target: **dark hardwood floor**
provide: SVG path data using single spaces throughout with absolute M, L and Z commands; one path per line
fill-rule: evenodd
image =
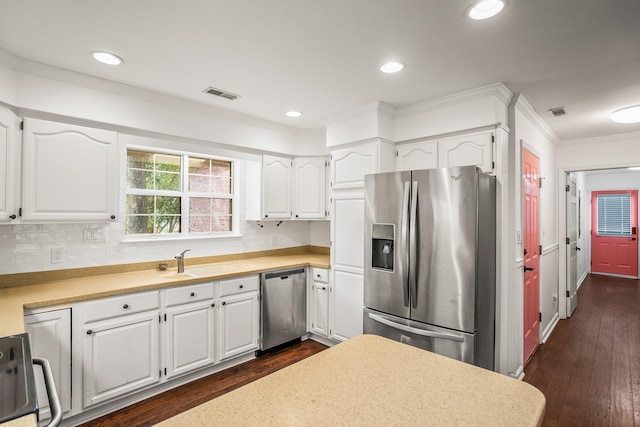
M 112 426 L 150 426 L 161 421 L 242 386 L 294 363 L 326 349 L 326 346 L 311 340 L 307 340 L 263 355 L 255 359 L 171 390 L 91 421 L 81 425 L 85 427 Z
M 589 275 L 578 290 L 578 307 L 571 318 L 559 322 L 547 343 L 540 345 L 533 358 L 525 369 L 525 381 L 535 386 L 545 394 L 547 401 L 543 426 L 640 426 L 640 281 L 636 280 L 594 275 Z

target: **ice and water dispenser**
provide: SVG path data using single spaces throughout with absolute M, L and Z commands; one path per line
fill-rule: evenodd
M 372 252 L 371 266 L 375 269 L 390 271 L 394 270 L 394 224 L 372 224 L 372 240 L 371 244 Z

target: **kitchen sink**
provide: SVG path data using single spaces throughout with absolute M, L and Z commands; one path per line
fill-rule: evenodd
M 188 278 L 201 277 L 205 278 L 220 275 L 240 272 L 244 268 L 229 264 L 204 264 L 202 265 L 196 265 L 187 267 L 183 273 L 178 273 L 177 270 L 172 270 L 158 271 L 158 275 L 163 278 L 169 280 L 187 279 Z

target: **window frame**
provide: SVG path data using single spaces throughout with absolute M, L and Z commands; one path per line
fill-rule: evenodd
M 627 238 L 632 237 L 632 206 L 633 198 L 630 193 L 620 192 L 597 194 L 596 199 L 597 206 L 596 210 L 597 214 L 596 223 L 596 235 L 599 237 L 618 237 Z M 601 208 L 604 207 L 605 211 L 603 215 L 606 221 L 607 208 L 608 200 L 612 201 L 619 199 L 619 206 L 615 206 L 619 210 L 614 212 L 619 213 L 615 222 L 619 223 L 620 227 L 609 227 L 608 225 L 615 221 L 607 221 L 601 224 Z M 601 198 L 603 202 L 603 206 L 601 206 Z
M 175 240 L 216 238 L 240 236 L 239 206 L 240 194 L 239 196 L 238 159 L 218 155 L 187 151 L 166 149 L 143 145 L 129 145 L 125 146 L 124 159 L 123 184 L 124 218 L 124 235 L 125 241 L 142 241 Z M 129 195 L 158 196 L 164 196 L 179 197 L 181 201 L 180 218 L 180 231 L 175 233 L 158 234 L 154 233 L 137 233 L 131 234 L 127 233 L 127 199 Z M 180 181 L 179 190 L 155 190 L 128 188 L 127 175 L 129 170 L 128 163 L 128 155 L 130 151 L 136 151 L 154 154 L 180 156 Z M 231 215 L 230 222 L 231 230 L 218 232 L 189 232 L 189 213 L 190 199 L 203 197 L 213 199 L 227 199 L 231 201 Z M 219 193 L 193 192 L 189 191 L 189 158 L 216 160 L 230 163 L 231 170 L 230 175 L 230 193 Z

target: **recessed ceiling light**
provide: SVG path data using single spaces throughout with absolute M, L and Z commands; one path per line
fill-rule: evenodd
M 302 113 L 298 111 L 290 111 L 286 113 L 286 116 L 293 118 L 301 117 L 302 115 Z
M 108 52 L 100 51 L 92 51 L 91 54 L 95 60 L 108 65 L 119 65 L 123 63 L 123 59 L 116 55 Z
M 611 114 L 611 119 L 618 123 L 636 123 L 640 122 L 640 104 L 635 106 L 627 107 L 616 111 Z
M 392 61 L 393 62 L 388 62 L 381 66 L 380 70 L 385 73 L 395 73 L 400 71 L 404 68 L 404 64 L 398 62 Z
M 478 2 L 470 9 L 468 13 L 469 17 L 475 20 L 481 20 L 490 18 L 496 15 L 501 12 L 504 7 L 504 1 L 500 0 L 483 0 Z

